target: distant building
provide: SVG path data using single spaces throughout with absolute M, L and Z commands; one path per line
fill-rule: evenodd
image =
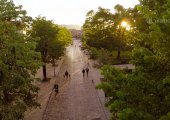
M 70 29 L 69 30 L 71 33 L 73 38 L 76 38 L 81 39 L 83 34 L 83 30 Z

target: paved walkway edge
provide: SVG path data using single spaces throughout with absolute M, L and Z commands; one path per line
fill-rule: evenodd
M 45 120 L 46 116 L 46 112 L 51 98 L 52 96 L 53 90 L 52 90 L 49 96 L 48 100 L 46 104 L 45 109 L 43 113 L 42 120 Z M 65 58 L 65 56 L 63 56 L 59 62 L 58 67 L 58 71 L 56 71 L 57 73 L 56 72 L 56 77 L 57 77 L 60 71 L 60 70 Z M 56 84 L 56 79 L 55 82 Z

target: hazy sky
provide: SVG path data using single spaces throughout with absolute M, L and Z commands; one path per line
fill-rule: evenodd
M 140 2 L 137 1 L 139 0 L 13 0 L 16 5 L 23 5 L 23 9 L 25 9 L 26 10 L 28 15 L 33 17 L 33 18 L 39 15 L 46 16 L 47 19 L 54 20 L 55 23 L 60 24 L 74 24 L 81 25 L 84 23 L 86 15 L 87 12 L 93 9 L 94 10 L 96 11 L 99 6 L 109 9 L 113 10 L 113 8 L 116 4 L 120 4 L 124 6 L 125 8 L 132 7 Z

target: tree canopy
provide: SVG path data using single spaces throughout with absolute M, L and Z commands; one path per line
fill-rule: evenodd
M 35 52 L 36 44 L 35 39 L 30 37 L 25 34 L 23 34 L 21 30 L 24 30 L 29 23 L 30 17 L 26 16 L 26 12 L 22 10 L 21 6 L 18 7 L 14 5 L 12 1 L 5 0 L 1 0 L 0 3 L 0 119 L 3 120 L 11 120 L 22 119 L 25 111 L 26 111 L 28 107 L 35 107 L 39 106 L 36 99 L 36 95 L 38 91 L 38 87 L 34 86 L 32 83 L 35 74 L 37 69 L 40 67 L 41 63 L 40 61 L 41 57 L 39 52 Z
M 69 45 L 70 43 L 71 45 L 72 39 L 72 34 L 71 33 L 67 28 L 63 27 L 59 27 L 59 30 L 57 36 L 58 41 L 62 43 L 64 46 L 65 47 Z
M 53 21 L 48 20 L 47 21 L 45 17 L 39 17 L 33 22 L 31 32 L 31 36 L 39 38 L 39 39 L 37 42 L 37 51 L 41 52 L 42 59 L 43 65 L 43 71 L 44 79 L 42 80 L 47 80 L 46 65 L 46 63 L 52 62 L 54 65 L 55 59 L 57 59 L 62 55 L 64 54 L 65 47 L 70 43 L 72 39 L 71 34 L 66 28 L 60 27 L 52 22 Z
M 113 19 L 112 14 L 108 11 L 110 10 L 106 9 L 99 7 L 98 12 L 96 12 L 96 13 L 92 10 L 87 13 L 86 20 L 83 26 L 84 33 L 83 35 L 83 39 L 86 44 L 92 47 L 101 48 L 113 49 L 112 48 L 112 41 L 110 40 L 114 40 L 113 37 L 112 33 L 113 25 Z
M 169 111 L 170 103 L 170 57 L 170 28 L 170 24 L 167 22 L 170 15 L 169 12 L 169 5 L 170 5 L 168 0 L 163 1 L 157 0 L 153 2 L 153 0 L 140 0 L 140 5 L 138 5 L 132 10 L 135 22 L 133 24 L 135 28 L 136 36 L 134 36 L 136 40 L 135 46 L 132 52 L 132 62 L 135 66 L 135 71 L 131 74 L 125 74 L 118 70 L 112 67 L 106 66 L 102 68 L 102 73 L 104 76 L 105 81 L 97 87 L 103 89 L 109 97 L 109 100 L 106 105 L 109 107 L 112 113 L 112 119 L 129 120 L 135 119 L 136 120 L 166 120 L 170 119 Z
M 131 21 L 130 10 L 127 10 L 120 5 L 118 5 L 114 7 L 115 11 L 115 13 L 111 13 L 109 9 L 107 9 L 99 7 L 97 12 L 95 12 L 92 10 L 88 12 L 86 16 L 86 20 L 83 26 L 84 33 L 83 36 L 83 42 L 87 44 L 88 46 L 93 47 L 100 49 L 103 48 L 110 51 L 117 50 L 118 52 L 118 57 L 120 57 L 120 51 L 128 49 L 128 45 L 129 47 L 132 43 L 132 31 L 126 31 L 126 29 L 121 26 L 121 22 L 124 21 L 128 22 L 129 23 L 134 21 L 132 19 Z

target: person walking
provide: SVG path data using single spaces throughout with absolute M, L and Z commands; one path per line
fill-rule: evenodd
M 67 78 L 68 80 L 68 75 L 69 75 L 68 71 L 66 69 L 65 75 Z
M 88 78 L 88 76 L 89 68 L 86 68 L 86 73 Z
M 83 75 L 83 79 L 85 76 L 85 69 L 82 70 Z
M 57 84 L 54 85 L 55 96 L 58 94 L 59 90 L 59 85 Z

